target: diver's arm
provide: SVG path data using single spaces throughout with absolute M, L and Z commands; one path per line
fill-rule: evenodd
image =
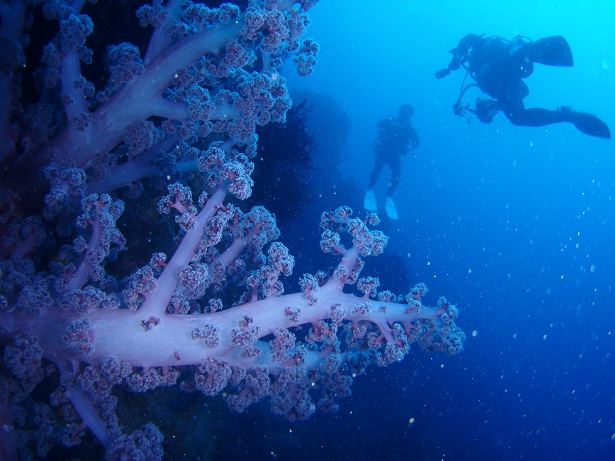
M 451 60 L 446 68 L 436 72 L 435 76 L 439 79 L 443 78 L 451 73 L 451 71 L 459 69 L 463 63 L 467 60 L 467 56 L 470 49 L 478 44 L 478 42 L 483 40 L 481 36 L 474 34 L 466 34 L 459 42 L 456 48 L 454 48 L 449 51 L 453 56 Z
M 470 34 L 466 34 L 459 42 L 456 48 L 450 51 L 453 55 L 453 58 L 449 64 L 449 69 L 451 65 L 457 66 L 454 69 L 458 69 L 461 64 L 467 59 L 468 53 L 471 49 L 477 47 L 484 39 L 482 35 Z
M 381 130 L 385 129 L 390 123 L 390 119 L 387 118 L 387 119 L 380 120 L 377 125 L 378 129 Z
M 414 149 L 418 148 L 420 141 L 420 139 L 417 132 L 414 128 L 415 127 L 410 126 L 410 137 L 411 143 L 409 148 Z

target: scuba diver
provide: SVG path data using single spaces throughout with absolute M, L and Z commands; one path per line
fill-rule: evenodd
M 481 122 L 489 123 L 500 110 L 514 125 L 535 127 L 564 122 L 572 123 L 579 131 L 596 137 L 611 138 L 609 127 L 604 122 L 592 114 L 577 112 L 568 107 L 560 107 L 557 111 L 540 108 L 525 108 L 523 100 L 529 93 L 529 89 L 522 79 L 529 77 L 533 71 L 535 63 L 554 66 L 573 66 L 572 51 L 563 36 L 548 37 L 535 41 L 519 36 L 510 41 L 500 37 L 487 37 L 483 35 L 469 34 L 462 38 L 456 48 L 449 51 L 453 56 L 447 68 L 438 71 L 435 75 L 439 80 L 462 67 L 476 83 L 465 85 L 465 79 L 458 99 L 453 107 L 455 114 L 462 116 L 469 112 L 474 113 Z M 475 85 L 492 99 L 477 98 L 475 109 L 461 102 L 466 91 Z
M 398 220 L 398 214 L 392 196 L 400 180 L 401 174 L 401 157 L 419 146 L 419 137 L 411 122 L 411 118 L 414 114 L 414 108 L 409 104 L 404 104 L 399 107 L 397 117 L 388 116 L 378 122 L 378 135 L 373 145 L 373 150 L 376 156 L 374 166 L 371 172 L 364 201 L 364 208 L 370 211 L 377 211 L 377 201 L 373 189 L 385 164 L 389 165 L 392 176 L 387 188 L 385 206 L 387 216 L 391 219 Z

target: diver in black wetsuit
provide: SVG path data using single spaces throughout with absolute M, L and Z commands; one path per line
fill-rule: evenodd
M 594 115 L 574 111 L 567 107 L 551 110 L 539 108 L 525 108 L 523 100 L 530 92 L 523 80 L 532 74 L 535 63 L 557 66 L 573 66 L 573 59 L 569 45 L 562 36 L 547 37 L 533 42 L 518 35 L 511 41 L 498 37 L 486 37 L 473 34 L 469 34 L 462 38 L 456 48 L 449 51 L 454 55 L 447 68 L 437 72 L 436 77 L 440 79 L 446 76 L 452 71 L 463 67 L 476 83 L 464 87 L 454 107 L 455 114 L 462 115 L 467 111 L 474 112 L 482 123 L 490 123 L 497 112 L 501 111 L 516 126 L 542 126 L 556 123 L 569 122 L 582 132 L 596 137 L 611 138 L 608 126 Z M 475 110 L 461 103 L 461 97 L 470 86 L 477 86 L 492 99 L 477 99 Z
M 411 150 L 418 148 L 420 140 L 416 130 L 411 123 L 411 119 L 415 112 L 413 107 L 409 104 L 403 104 L 399 107 L 397 116 L 388 116 L 378 122 L 378 135 L 373 145 L 373 150 L 376 156 L 374 166 L 370 174 L 368 185 L 364 201 L 364 207 L 369 211 L 377 211 L 377 200 L 373 191 L 384 165 L 388 164 L 391 171 L 391 179 L 388 184 L 385 201 L 385 209 L 388 217 L 392 219 L 398 219 L 398 214 L 392 196 L 401 179 L 401 158 Z

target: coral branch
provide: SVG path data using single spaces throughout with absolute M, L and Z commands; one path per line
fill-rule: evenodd
M 3 351 L 0 367 L 0 459 L 48 457 L 52 445 L 76 446 L 88 427 L 104 448 L 109 459 L 162 459 L 162 435 L 151 422 L 126 435 L 115 413 L 118 388 L 155 403 L 150 391 L 160 386 L 174 386 L 211 396 L 223 394 L 231 410 L 241 412 L 258 401 L 267 400 L 273 413 L 293 421 L 307 419 L 316 410 L 337 411 L 339 399 L 350 395 L 351 381 L 370 365 L 384 366 L 402 360 L 416 341 L 426 350 L 456 354 L 463 349 L 464 334 L 454 323 L 459 311 L 442 297 L 433 308 L 425 305 L 426 286 L 418 284 L 404 297 L 379 290 L 380 280 L 360 277 L 364 258 L 382 253 L 388 237 L 373 228 L 378 218 L 355 219 L 347 206 L 321 215 L 321 249 L 340 259 L 332 273 L 303 274 L 296 293 L 284 282 L 298 263 L 282 242 L 274 215 L 260 205 L 243 212 L 239 204 L 252 194 L 254 163 L 266 162 L 267 151 L 253 163 L 257 150 L 256 129 L 272 122 L 284 122 L 291 103 L 282 73 L 284 61 L 293 61 L 300 76 L 312 73 L 319 45 L 303 37 L 314 0 L 248 2 L 246 11 L 225 2 L 215 9 L 189 0 L 156 0 L 137 9 L 137 21 L 152 32 L 144 57 L 132 43 L 109 44 L 105 64 L 87 44 L 95 30 L 96 8 L 105 8 L 105 2 L 86 4 L 84 0 L 15 0 L 0 2 L 0 40 L 3 58 L 0 76 L 0 158 L 3 163 L 0 197 L 0 338 Z M 56 31 L 39 56 L 28 48 L 29 32 Z M 107 79 L 98 90 L 83 76 L 87 66 Z M 41 62 L 40 69 L 31 74 L 31 59 Z M 42 89 L 39 93 L 19 87 L 21 83 Z

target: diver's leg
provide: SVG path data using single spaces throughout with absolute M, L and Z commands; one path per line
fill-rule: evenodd
M 390 219 L 396 220 L 398 219 L 398 215 L 395 204 L 392 198 L 392 195 L 396 189 L 400 181 L 401 171 L 401 155 L 394 153 L 387 159 L 391 172 L 392 176 L 388 186 L 385 202 L 385 207 L 387 215 Z
M 376 156 L 374 166 L 370 174 L 367 191 L 366 191 L 364 199 L 364 208 L 369 211 L 376 212 L 378 207 L 376 197 L 372 189 L 375 187 L 377 181 L 383 167 L 386 161 L 385 156 L 381 153 L 376 153 Z
M 398 185 L 400 181 L 401 173 L 401 157 L 398 153 L 390 156 L 387 160 L 391 171 L 392 176 L 388 186 L 387 192 L 387 196 L 391 197 Z
M 513 110 L 505 110 L 503 111 L 505 115 L 514 125 L 521 126 L 526 126 L 537 127 L 552 124 L 570 121 L 570 116 L 563 111 L 557 110 L 551 110 L 539 108 L 529 108 L 531 109 Z
M 527 87 L 523 81 L 519 80 L 516 82 L 511 82 L 506 86 L 506 91 L 502 93 L 498 99 L 499 107 L 508 119 L 515 125 L 536 127 L 565 122 L 571 123 L 580 131 L 586 134 L 593 136 L 610 139 L 611 135 L 608 126 L 601 120 L 597 117 L 591 114 L 574 111 L 566 107 L 562 107 L 557 110 L 551 110 L 539 108 L 535 108 L 525 109 L 523 102 L 523 98 L 528 94 Z
M 503 109 L 504 115 L 515 125 L 536 127 L 565 122 L 572 123 L 579 131 L 592 136 L 610 139 L 611 135 L 608 126 L 601 120 L 592 114 L 577 112 L 565 107 L 558 110 L 550 110 L 539 108 L 522 109 L 520 110 Z
M 523 99 L 528 94 L 522 90 L 527 86 L 520 80 L 517 82 L 512 83 L 506 88 L 506 92 L 498 100 L 499 106 L 504 114 L 510 122 L 517 126 L 525 126 L 538 127 L 567 121 L 568 114 L 563 111 L 557 111 L 539 108 L 525 109 Z
M 368 183 L 368 191 L 374 188 L 383 167 L 385 163 L 384 155 L 380 153 L 376 153 L 375 163 L 370 175 Z

